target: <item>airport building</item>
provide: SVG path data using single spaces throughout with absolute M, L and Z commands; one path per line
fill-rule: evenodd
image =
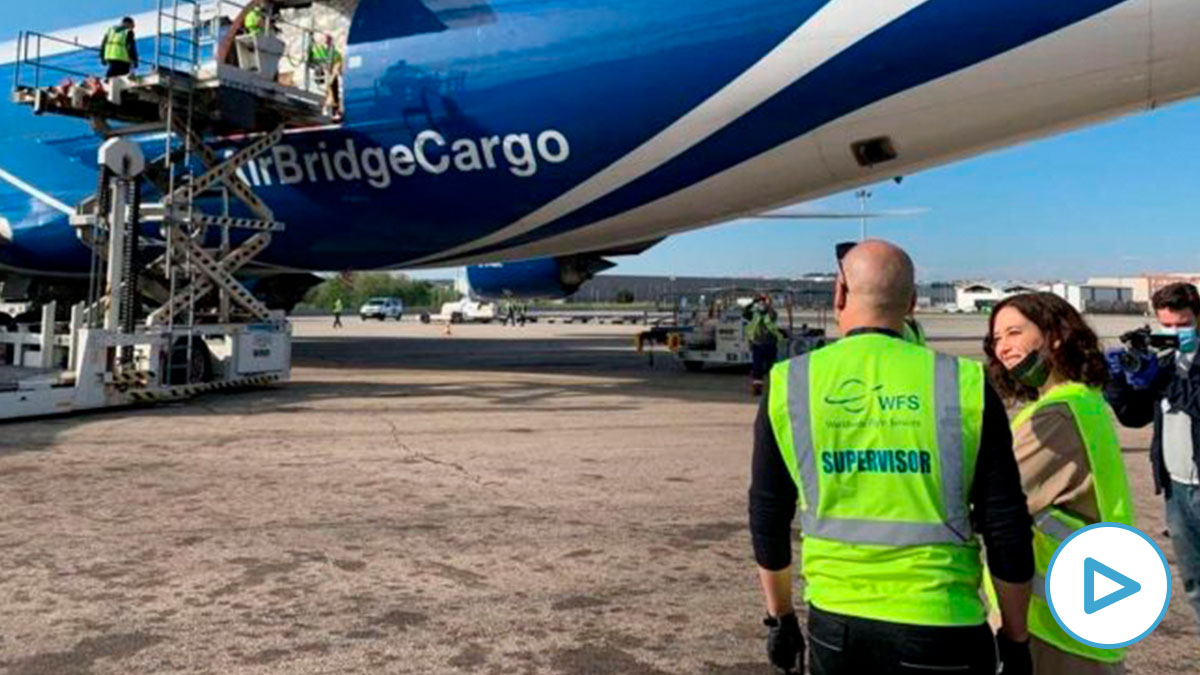
M 801 305 L 825 308 L 832 306 L 835 275 L 828 273 L 810 273 L 794 279 L 783 278 L 656 276 L 601 274 L 585 283 L 567 302 L 572 303 L 610 303 L 655 302 L 679 294 L 697 294 L 722 289 L 773 290 L 786 289 L 799 294 Z M 945 309 L 956 305 L 957 285 L 951 282 L 935 282 L 918 286 L 918 306 L 923 309 Z
M 947 311 L 965 313 L 987 312 L 1002 300 L 1013 295 L 1030 292 L 1051 292 L 1065 299 L 1080 312 L 1094 314 L 1147 314 L 1150 310 L 1150 298 L 1156 290 L 1168 284 L 1183 281 L 1200 285 L 1200 274 L 1173 273 L 1122 277 L 1098 277 L 1081 284 L 1069 282 L 974 281 L 925 283 L 918 286 L 918 308 L 927 311 Z M 736 289 L 748 291 L 789 290 L 800 295 L 800 304 L 815 307 L 828 307 L 832 304 L 834 277 L 826 272 L 794 278 L 655 276 L 602 274 L 585 283 L 567 302 L 574 303 L 642 303 L 663 301 L 672 296 L 698 294 L 720 290 Z
M 678 295 L 700 294 L 725 289 L 744 289 L 750 291 L 787 290 L 798 293 L 803 299 L 802 304 L 817 307 L 827 307 L 832 304 L 833 290 L 833 277 L 829 275 L 809 275 L 796 279 L 779 278 L 660 276 L 649 276 L 601 274 L 588 281 L 572 296 L 568 299 L 568 303 L 633 303 L 656 302 Z
M 955 288 L 955 298 L 948 308 L 960 312 L 977 312 L 986 311 L 1005 298 L 1022 292 L 1049 291 L 1065 299 L 1080 312 L 1094 314 L 1146 314 L 1150 312 L 1151 298 L 1157 290 L 1171 283 L 1186 282 L 1200 285 L 1200 273 L 1170 273 L 1120 277 L 1094 277 L 1082 284 L 1067 282 L 1035 283 L 974 281 L 958 284 Z M 936 302 L 931 307 L 939 307 Z
M 1053 283 L 1049 290 L 1067 301 L 1080 312 L 1094 314 L 1146 314 L 1149 304 L 1147 300 L 1136 300 L 1133 288 L 1121 285 L 1090 282 L 1086 284 Z
M 1005 298 L 1018 294 L 1048 290 L 1045 285 L 1013 282 L 991 282 L 975 281 L 962 283 L 956 286 L 955 299 L 953 307 L 955 311 L 968 313 L 988 311 Z
M 1160 274 L 1147 274 L 1138 276 L 1093 278 L 1088 280 L 1088 285 L 1115 287 L 1130 289 L 1132 301 L 1144 303 L 1148 306 L 1154 293 L 1161 288 L 1172 283 L 1185 282 L 1200 285 L 1200 273 L 1164 273 Z

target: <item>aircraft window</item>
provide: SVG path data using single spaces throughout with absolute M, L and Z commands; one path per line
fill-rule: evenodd
M 890 138 L 885 136 L 856 142 L 851 145 L 852 152 L 857 162 L 864 167 L 869 167 L 896 159 L 898 155 Z

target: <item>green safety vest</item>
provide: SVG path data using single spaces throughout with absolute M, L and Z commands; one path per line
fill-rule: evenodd
M 776 324 L 771 318 L 769 312 L 764 310 L 754 309 L 746 331 L 746 335 L 748 340 L 753 343 L 764 341 L 764 337 L 769 333 L 777 342 L 783 339 L 783 335 Z
M 322 65 L 332 65 L 341 61 L 340 53 L 334 48 L 321 44 L 313 44 L 310 50 L 310 62 Z
M 119 62 L 132 63 L 132 58 L 127 43 L 129 29 L 122 26 L 115 26 L 109 28 L 105 36 L 103 44 L 103 55 L 105 62 Z
M 970 525 L 969 494 L 974 475 L 982 428 L 985 379 L 980 363 L 941 354 L 887 335 L 870 333 L 845 338 L 831 345 L 776 365 L 772 370 L 768 406 L 775 438 L 798 491 L 806 601 L 824 610 L 864 618 L 915 625 L 965 626 L 982 624 L 987 616 L 978 591 L 982 576 L 979 545 Z
M 1067 404 L 1086 447 L 1101 522 L 1114 522 L 1134 526 L 1134 507 L 1121 454 L 1121 447 L 1108 406 L 1100 392 L 1083 384 L 1072 382 L 1054 388 L 1018 414 L 1011 424 L 1014 430 L 1027 423 L 1038 410 L 1054 404 Z M 1126 649 L 1101 649 L 1082 644 L 1065 633 L 1055 620 L 1046 601 L 1044 582 L 1050 560 L 1062 542 L 1077 530 L 1092 524 L 1077 515 L 1057 507 L 1052 506 L 1034 515 L 1034 550 L 1036 571 L 1029 613 L 1029 629 L 1032 634 L 1063 651 L 1091 660 L 1112 663 L 1124 660 Z
M 244 26 L 248 35 L 256 36 L 265 32 L 265 23 L 262 9 L 258 6 L 254 6 L 248 12 L 244 20 Z

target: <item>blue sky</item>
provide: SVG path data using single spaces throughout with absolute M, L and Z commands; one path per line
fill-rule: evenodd
M 1192 101 L 906 177 L 902 184 L 885 183 L 873 187 L 872 210 L 924 207 L 929 211 L 914 217 L 874 221 L 868 224 L 870 234 L 893 240 L 910 250 L 924 280 L 982 277 L 1001 279 L 1080 279 L 1090 276 L 1200 270 L 1200 101 Z M 640 256 L 622 259 L 615 273 L 642 274 L 789 276 L 830 269 L 833 243 L 857 237 L 858 221 L 741 221 L 674 237 Z M 154 0 L 41 0 L 37 2 L 6 2 L 4 34 L 23 29 L 47 30 L 155 8 Z M 851 193 L 823 199 L 817 206 L 827 210 L 856 211 L 859 205 Z M 446 272 L 421 273 L 421 276 L 449 276 Z

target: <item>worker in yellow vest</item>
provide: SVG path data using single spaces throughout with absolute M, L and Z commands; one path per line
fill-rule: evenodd
M 785 337 L 778 325 L 778 316 L 768 293 L 760 293 L 743 311 L 743 319 L 746 323 L 744 333 L 751 350 L 751 394 L 755 396 L 761 395 L 764 387 L 764 379 L 778 358 L 778 350 Z
M 914 267 L 906 252 L 887 242 L 868 240 L 848 250 L 840 264 L 834 295 L 836 319 L 843 338 L 831 345 L 775 365 L 756 423 L 750 494 L 750 526 L 767 612 L 767 657 L 773 665 L 784 672 L 804 669 L 804 652 L 815 675 L 951 672 L 969 675 L 995 675 L 998 655 L 1007 675 L 1030 672 L 1026 619 L 1033 575 L 1032 524 L 1021 489 L 1005 408 L 976 361 L 939 354 L 903 339 L 904 320 L 915 305 Z M 809 643 L 802 638 L 792 596 L 791 524 L 798 507 Z M 999 634 L 993 637 L 979 593 L 983 572 L 980 538 L 997 587 L 1002 618 Z
M 1082 644 L 1064 632 L 1053 617 L 1044 594 L 1044 579 L 1050 560 L 1060 544 L 1076 530 L 1102 521 L 1134 525 L 1134 510 L 1116 429 L 1101 389 L 1108 379 L 1108 368 L 1096 335 L 1070 303 L 1049 292 L 1017 295 L 998 304 L 991 315 L 986 351 L 990 376 L 1000 393 L 1013 401 L 1032 401 L 1013 421 L 1014 447 L 1024 489 L 1034 521 L 1035 578 L 1029 620 L 1034 671 L 1039 675 L 1119 675 L 1124 672 L 1124 649 L 1101 649 Z
M 325 88 L 325 94 L 324 107 L 327 113 L 336 118 L 341 118 L 341 75 L 343 63 L 342 55 L 336 48 L 332 35 L 327 34 L 312 43 L 308 59 L 309 66 L 314 69 L 316 81 Z
M 242 24 L 247 35 L 256 36 L 264 34 L 267 28 L 267 17 L 262 5 L 256 3 L 247 11 Z
M 119 25 L 110 27 L 106 33 L 101 46 L 100 53 L 101 63 L 107 66 L 106 78 L 110 78 L 127 75 L 137 68 L 139 63 L 136 40 L 134 33 L 135 23 L 131 17 L 124 17 Z

